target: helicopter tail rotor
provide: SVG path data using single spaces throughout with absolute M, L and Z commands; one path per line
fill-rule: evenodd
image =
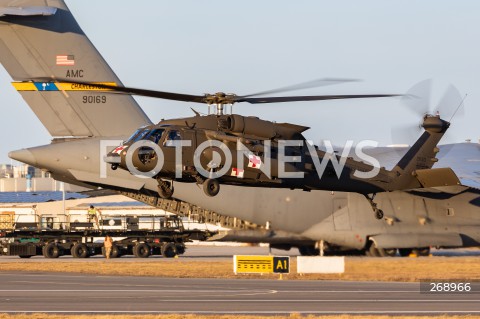
M 449 123 L 455 117 L 464 116 L 463 100 L 464 100 L 456 87 L 450 84 L 437 104 L 433 104 L 431 100 L 431 94 L 433 83 L 432 79 L 428 79 L 420 82 L 413 86 L 401 99 L 403 105 L 414 114 L 417 119 L 413 124 L 400 125 L 392 128 L 391 132 L 393 144 L 398 145 L 411 145 L 414 140 L 420 136 L 421 132 L 428 127 L 429 124 L 423 123 L 428 116 L 433 116 L 446 120 L 441 120 Z M 422 122 L 417 121 L 421 118 Z M 444 151 L 442 155 L 447 154 Z

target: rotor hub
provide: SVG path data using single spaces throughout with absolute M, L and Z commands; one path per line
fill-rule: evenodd
M 212 105 L 212 104 L 221 105 L 230 104 L 234 104 L 235 102 L 236 95 L 234 94 L 227 94 L 222 92 L 218 92 L 214 94 L 205 94 L 205 95 L 204 99 L 205 103 Z
M 210 105 L 214 105 L 216 106 L 215 113 L 217 115 L 223 115 L 224 113 L 224 106 L 227 105 L 233 105 L 236 101 L 236 99 L 237 95 L 233 94 L 227 94 L 222 92 L 218 92 L 214 94 L 205 94 L 204 98 L 204 102 L 209 105 L 209 112 L 210 110 Z
M 424 120 L 421 126 L 427 131 L 435 133 L 443 133 L 449 128 L 450 124 L 450 123 L 441 119 L 439 115 L 430 115 L 428 114 L 424 116 Z

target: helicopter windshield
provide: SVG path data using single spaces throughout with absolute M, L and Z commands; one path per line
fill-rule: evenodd
M 132 143 L 142 139 L 149 131 L 148 129 L 139 129 L 124 143 Z
M 125 141 L 128 142 L 134 138 L 142 129 L 138 129 Z

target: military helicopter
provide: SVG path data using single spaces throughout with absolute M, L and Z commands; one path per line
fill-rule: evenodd
M 343 95 L 256 97 L 263 93 L 240 96 L 234 94 L 216 93 L 201 96 L 148 90 L 105 84 L 71 81 L 65 81 L 83 85 L 93 85 L 108 91 L 180 101 L 202 103 L 215 107 L 213 113 L 203 116 L 194 110 L 195 116 L 186 118 L 163 120 L 157 124 L 139 128 L 133 135 L 104 157 L 113 169 L 121 168 L 133 174 L 156 179 L 158 183 L 158 192 L 161 198 L 170 198 L 174 191 L 174 181 L 202 184 L 205 195 L 214 196 L 219 193 L 221 184 L 262 187 L 314 190 L 347 191 L 360 193 L 368 198 L 377 217 L 382 218 L 383 212 L 377 209 L 374 200 L 375 194 L 379 192 L 438 186 L 456 185 L 460 183 L 451 169 L 432 169 L 438 149 L 436 145 L 451 124 L 436 115 L 425 114 L 422 126 L 426 131 L 392 170 L 376 167 L 371 163 L 341 157 L 321 150 L 309 143 L 302 134 L 308 127 L 287 123 L 276 123 L 249 116 L 225 113 L 226 106 L 242 102 L 257 104 L 302 101 L 390 97 L 400 96 L 397 94 Z M 340 172 L 334 161 L 345 164 Z M 283 90 L 297 89 L 298 85 Z M 367 174 L 376 170 L 376 174 Z M 267 93 L 280 91 L 272 90 Z

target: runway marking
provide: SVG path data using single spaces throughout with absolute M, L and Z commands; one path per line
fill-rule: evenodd
M 377 311 L 320 311 L 204 311 L 206 310 L 198 311 L 192 310 L 186 311 L 180 310 L 182 311 L 74 311 L 70 310 L 62 311 L 33 310 L 28 311 L 6 310 L 2 310 L 2 313 L 33 313 L 70 314 L 193 314 L 191 313 L 200 314 L 233 314 L 244 315 L 263 314 L 274 315 L 276 314 L 289 315 L 293 313 L 304 314 L 390 314 L 388 315 L 397 314 L 472 314 L 479 314 L 480 311 L 458 311 L 454 310 L 450 311 L 446 310 L 442 311 L 438 310 L 422 310 L 416 311 L 412 310 L 392 311 L 387 310 Z
M 271 291 L 275 291 L 275 293 L 416 293 L 420 294 L 420 290 L 268 290 Z M 246 287 L 235 290 L 222 290 L 212 289 L 208 290 L 186 289 L 187 290 L 175 289 L 163 290 L 157 289 L 147 290 L 149 289 L 139 290 L 131 290 L 127 289 L 123 290 L 107 290 L 112 292 L 119 291 L 117 292 L 127 291 L 164 292 L 168 291 L 173 292 L 216 292 L 214 293 L 223 292 L 234 292 L 232 291 L 240 292 L 243 290 L 251 291 L 251 289 Z M 100 285 L 97 283 L 93 283 L 89 284 L 85 283 L 74 283 L 52 282 L 24 281 L 8 281 L 14 283 L 44 284 L 73 285 L 80 285 L 87 286 Z M 102 284 L 102 286 L 112 286 L 135 287 L 154 287 L 158 285 L 138 285 L 116 284 Z M 60 290 L 56 289 L 50 290 L 36 290 L 32 289 L 27 291 L 39 291 L 43 292 L 50 291 L 88 291 L 86 290 Z M 20 290 L 4 290 L 0 289 L 0 292 L 5 291 L 22 291 Z M 99 289 L 90 291 L 108 291 Z
M 123 290 L 101 289 L 64 289 L 0 289 L 0 293 L 3 292 L 112 292 L 110 293 L 119 292 L 153 292 L 184 293 L 193 293 L 191 292 L 200 293 L 209 293 L 213 292 L 218 293 L 240 293 L 243 291 L 237 290 L 181 290 L 176 290 L 146 289 L 127 289 Z M 256 292 L 251 290 L 246 294 L 240 294 L 243 295 L 274 294 L 279 291 L 273 290 L 265 290 L 263 291 L 259 290 Z
M 279 293 L 419 293 L 420 295 L 420 290 L 278 290 Z
M 12 292 L 19 291 L 26 292 L 24 291 L 35 292 L 84 292 L 88 291 L 90 292 L 97 291 L 102 292 L 106 291 L 117 292 L 126 292 L 130 291 L 135 292 L 186 292 L 195 293 L 193 292 L 203 293 L 216 293 L 252 291 L 252 289 L 244 288 L 236 290 L 224 290 L 212 289 L 208 290 L 204 289 L 197 290 L 197 289 L 129 289 L 118 290 L 120 289 L 109 290 L 103 289 L 79 289 L 75 290 L 71 289 L 67 289 L 63 290 L 59 289 L 43 289 L 39 290 L 35 289 L 27 290 L 14 289 L 8 290 L 0 289 L 0 292 Z M 339 290 L 316 290 L 312 291 L 294 290 L 268 290 L 269 292 L 280 293 L 416 293 L 420 294 L 420 290 L 404 291 L 399 291 L 383 290 L 379 291 L 357 290 L 345 290 L 341 291 Z M 10 281 L 14 283 L 58 284 L 55 282 L 40 282 L 18 281 Z M 67 285 L 80 285 L 87 286 L 98 285 L 98 284 L 57 283 L 60 284 Z M 129 285 L 122 285 L 102 284 L 102 286 L 122 286 L 129 287 Z M 131 286 L 135 288 L 140 286 Z M 249 294 L 241 294 L 245 296 Z
M 303 303 L 330 302 L 339 302 L 343 303 L 347 302 L 364 303 L 382 302 L 383 303 L 391 302 L 412 303 L 443 303 L 447 302 L 456 303 L 460 302 L 467 303 L 471 303 L 473 302 L 478 303 L 479 299 L 458 299 L 454 300 L 446 299 L 266 299 L 262 300 L 256 299 L 188 299 L 184 298 L 182 299 L 162 299 L 162 302 L 196 302 L 203 303 L 207 302 L 226 303 L 237 302 L 260 303 L 284 303 L 288 302 Z M 113 292 L 110 290 L 89 290 L 71 291 L 59 290 L 53 292 Z M 129 290 L 125 292 L 159 292 L 154 290 L 148 291 L 143 291 Z M 27 297 L 30 300 L 45 298 L 51 298 L 48 296 L 42 296 L 37 298 Z M 36 290 L 33 292 L 50 292 L 48 291 Z M 29 291 L 15 290 L 21 292 L 27 292 Z M 9 298 L 13 299 L 17 297 L 9 296 Z M 91 298 L 96 298 L 92 296 Z

